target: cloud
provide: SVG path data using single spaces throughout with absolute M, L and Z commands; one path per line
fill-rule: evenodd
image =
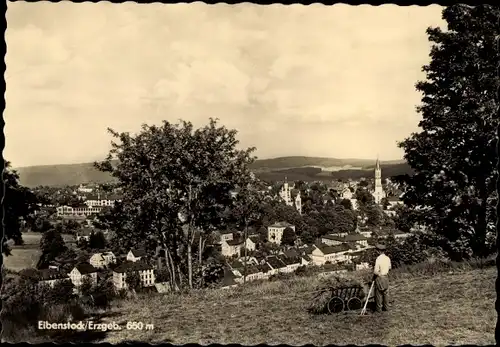
M 238 128 L 242 146 L 257 146 L 259 156 L 302 155 L 349 157 L 368 157 L 377 154 L 390 159 L 402 156 L 395 143 L 416 129 L 418 117 L 413 110 L 421 97 L 414 89 L 415 82 L 423 77 L 421 67 L 428 62 L 429 45 L 425 33 L 426 27 L 441 25 L 441 8 L 437 6 L 421 7 L 324 5 L 260 6 L 249 4 L 229 5 L 181 4 L 173 5 L 153 4 L 149 5 L 98 3 L 17 3 L 9 3 L 7 14 L 7 106 L 5 111 L 7 143 L 5 154 L 16 166 L 34 164 L 87 161 L 106 154 L 110 139 L 105 130 L 107 126 L 125 131 L 137 131 L 142 123 L 159 123 L 163 118 L 173 122 L 180 118 L 192 120 L 197 126 L 207 122 L 208 117 L 218 117 L 226 126 Z M 35 121 L 41 124 L 35 127 L 27 124 Z

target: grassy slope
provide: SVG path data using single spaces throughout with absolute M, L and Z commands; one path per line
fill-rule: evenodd
M 42 234 L 29 232 L 23 234 L 24 245 L 20 246 L 11 245 L 12 255 L 3 258 L 5 267 L 10 270 L 17 271 L 27 268 L 35 268 L 41 253 L 39 247 L 40 241 Z M 75 240 L 74 236 L 70 235 L 63 235 L 66 245 L 70 246 L 74 244 Z
M 496 297 L 494 283 L 496 276 L 495 267 L 482 270 L 457 270 L 453 273 L 445 272 L 433 277 L 414 277 L 410 275 L 392 281 L 391 294 L 393 301 L 391 311 L 380 316 L 369 315 L 361 317 L 356 313 L 346 313 L 338 315 L 310 316 L 305 310 L 310 296 L 307 292 L 313 290 L 316 282 L 308 278 L 298 278 L 284 282 L 266 282 L 236 290 L 221 290 L 182 296 L 156 296 L 121 302 L 104 321 L 114 321 L 125 326 L 127 321 L 139 321 L 145 324 L 154 323 L 154 331 L 121 330 L 108 333 L 104 341 L 114 343 L 128 341 L 187 343 L 239 343 L 245 345 L 254 345 L 259 343 L 300 345 L 309 344 L 319 345 L 334 344 L 381 344 L 386 345 L 419 344 L 445 345 L 454 344 L 495 344 L 494 335 L 496 316 L 494 305 Z
M 373 174 L 373 160 L 351 159 L 319 158 L 311 157 L 284 157 L 280 158 L 258 160 L 252 165 L 252 169 L 263 179 L 274 180 L 283 180 L 284 174 L 278 171 L 289 169 L 286 174 L 290 180 L 302 180 L 306 181 L 317 180 L 327 180 L 350 177 L 354 178 L 365 177 L 371 177 Z M 98 171 L 94 168 L 92 163 L 83 163 L 81 164 L 59 165 L 23 167 L 15 169 L 19 172 L 21 184 L 30 187 L 41 185 L 55 186 L 72 185 L 76 185 L 89 182 L 108 182 L 112 179 L 107 173 L 103 173 Z M 368 170 L 345 170 L 334 173 L 332 176 L 310 176 L 306 175 L 299 169 L 297 173 L 293 173 L 293 168 L 299 168 L 310 165 L 314 165 L 326 167 L 350 165 L 354 167 L 363 167 Z M 389 161 L 382 164 L 384 175 L 392 176 L 396 174 L 408 172 L 407 164 L 400 161 Z

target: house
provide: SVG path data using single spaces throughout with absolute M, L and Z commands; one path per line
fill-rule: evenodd
M 224 268 L 224 276 L 222 282 L 222 288 L 224 289 L 233 288 L 237 286 L 239 284 L 235 281 L 236 277 L 233 273 L 229 268 Z
M 38 283 L 39 286 L 43 285 L 47 285 L 53 288 L 57 281 L 64 280 L 68 280 L 68 275 L 60 271 L 53 269 L 45 269 L 41 270 L 29 269 L 25 269 L 21 275 L 22 277 L 29 278 L 34 281 Z
M 137 260 L 139 261 L 127 261 L 123 263 L 117 267 L 113 270 L 113 281 L 114 287 L 118 290 L 124 289 L 128 287 L 126 280 L 127 274 L 137 272 L 140 277 L 142 287 L 149 287 L 154 286 L 155 282 L 155 276 L 153 267 L 143 261 Z
M 371 238 L 373 233 L 372 232 L 372 231 L 364 229 L 362 229 L 358 231 L 360 234 L 367 238 Z
M 393 232 L 393 235 L 396 240 L 403 240 L 412 235 L 413 234 L 405 232 L 398 230 L 397 230 Z
M 350 187 L 345 187 L 342 191 L 341 193 L 342 199 L 346 199 L 351 200 L 353 197 L 353 189 Z
M 95 195 L 91 195 L 87 196 L 87 198 L 85 202 L 86 205 L 90 207 L 113 207 L 116 201 L 120 201 L 118 197 L 118 196 L 113 195 L 105 196 L 101 196 L 99 192 Z
M 145 257 L 147 256 L 147 254 L 145 250 L 131 249 L 128 253 L 126 259 L 127 261 L 134 262 L 139 261 Z
M 315 249 L 312 253 L 311 257 L 312 261 L 315 265 L 324 265 L 327 261 L 333 264 L 341 262 L 350 261 L 351 257 L 348 253 L 351 248 L 347 244 L 343 244 L 334 246 L 330 246 L 325 244 L 321 244 L 319 245 L 315 245 Z
M 403 201 L 399 198 L 401 197 L 396 196 L 392 196 L 387 198 L 389 205 L 389 207 L 394 207 L 398 205 L 402 205 L 403 203 Z
M 116 259 L 115 255 L 111 252 L 104 252 L 102 253 L 97 253 L 93 255 L 90 259 L 90 264 L 97 268 L 103 268 L 109 266 L 109 264 L 116 263 Z
M 279 259 L 284 263 L 286 267 L 283 271 L 289 273 L 293 272 L 298 269 L 297 268 L 301 266 L 301 261 L 300 257 L 288 257 L 284 255 L 278 255 Z
M 355 243 L 362 246 L 363 247 L 368 247 L 368 238 L 364 236 L 359 233 L 354 233 L 352 234 L 348 234 L 348 235 L 344 237 L 345 242 L 348 243 Z
M 246 242 L 246 246 L 247 250 L 251 251 L 255 251 L 256 250 L 259 243 L 260 243 L 260 239 L 258 235 L 249 235 Z
M 85 216 L 89 216 L 97 214 L 102 211 L 102 207 L 98 206 L 90 207 L 85 204 L 80 204 L 73 206 L 60 206 L 56 208 L 56 212 L 58 217 Z
M 288 227 L 295 231 L 295 226 L 289 223 L 285 222 L 279 222 L 272 225 L 268 226 L 268 241 L 271 242 L 278 244 L 278 245 L 281 244 L 281 240 L 283 235 L 284 230 Z
M 84 277 L 89 277 L 94 284 L 97 282 L 97 274 L 98 270 L 93 266 L 89 263 L 80 263 L 75 266 L 69 274 L 70 279 L 75 287 L 79 287 L 82 283 Z
M 93 230 L 89 228 L 84 228 L 76 233 L 76 242 L 80 242 L 80 241 L 84 240 L 87 242 L 91 241 L 90 240 L 90 236 L 93 232 Z
M 224 232 L 220 232 L 220 241 L 221 243 L 225 241 L 229 241 L 234 239 L 234 233 L 231 231 L 222 231 Z
M 228 257 L 235 256 L 233 255 L 239 256 L 244 245 L 244 240 L 238 239 L 237 240 L 233 240 L 223 241 L 222 244 L 222 255 Z
M 308 255 L 301 255 L 300 257 L 301 261 L 301 265 L 307 265 L 311 264 L 312 260 L 310 256 Z
M 274 256 L 268 256 L 266 259 L 266 263 L 270 266 L 271 270 L 269 272 L 269 276 L 274 275 L 279 273 L 280 272 L 284 272 L 283 269 L 286 269 L 286 264 L 282 261 L 278 257 L 273 255 Z

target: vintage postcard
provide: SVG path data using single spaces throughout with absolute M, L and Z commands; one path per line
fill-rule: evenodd
M 172 4 L 37 2 L 8 2 L 6 41 L 4 237 L 2 241 L 2 342 L 136 342 L 181 344 L 398 345 L 495 344 L 495 298 L 497 139 L 497 46 L 499 8 L 487 5 L 419 6 L 282 5 L 182 3 Z

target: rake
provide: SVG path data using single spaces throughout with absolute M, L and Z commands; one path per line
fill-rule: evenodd
M 366 314 L 366 310 L 369 298 L 370 298 L 374 285 L 374 281 L 373 280 L 368 294 L 369 295 L 367 295 L 365 303 L 363 308 L 360 314 L 360 315 L 364 315 Z

